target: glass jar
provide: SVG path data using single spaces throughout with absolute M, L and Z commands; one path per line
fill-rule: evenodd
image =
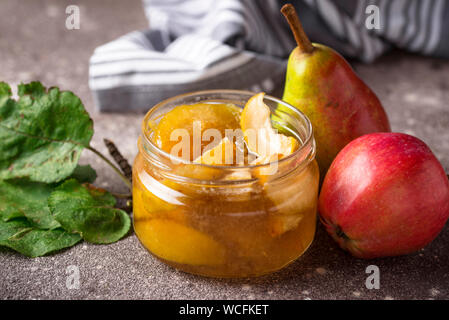
M 254 93 L 234 90 L 210 90 L 180 95 L 159 103 L 148 112 L 143 121 L 142 132 L 138 142 L 139 152 L 133 165 L 133 214 L 134 230 L 141 243 L 154 255 L 169 265 L 189 273 L 215 277 L 240 277 L 257 276 L 279 270 L 302 255 L 312 243 L 315 233 L 319 172 L 315 157 L 315 143 L 310 122 L 304 114 L 281 100 L 266 95 L 264 101 L 270 108 L 273 127 L 279 131 L 296 137 L 301 146 L 292 154 L 275 163 L 249 166 L 213 166 L 181 160 L 158 148 L 152 141 L 153 128 L 164 115 L 177 105 L 200 103 L 231 103 L 242 108 Z M 262 179 L 260 172 L 271 172 Z

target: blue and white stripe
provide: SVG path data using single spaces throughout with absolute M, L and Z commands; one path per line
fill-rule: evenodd
M 89 83 L 99 109 L 105 111 L 147 110 L 162 99 L 188 91 L 218 88 L 229 88 L 271 92 L 283 84 L 287 57 L 294 46 L 293 38 L 279 10 L 284 1 L 269 0 L 144 0 L 144 8 L 149 21 L 150 29 L 146 31 L 135 31 L 97 48 L 90 60 L 90 76 Z M 355 57 L 369 63 L 394 46 L 418 53 L 429 54 L 449 55 L 449 39 L 443 39 L 447 32 L 449 21 L 444 21 L 444 14 L 449 8 L 446 0 L 371 0 L 349 1 L 325 0 L 295 0 L 291 2 L 296 6 L 305 28 L 315 42 L 324 42 L 347 56 Z M 377 30 L 366 30 L 366 7 L 371 4 L 380 7 L 381 28 Z M 316 16 L 315 20 L 309 18 L 306 13 Z

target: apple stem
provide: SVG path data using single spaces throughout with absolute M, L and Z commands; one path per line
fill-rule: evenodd
M 296 11 L 292 4 L 285 4 L 281 9 L 281 13 L 284 15 L 291 29 L 294 36 L 300 52 L 305 53 L 310 53 L 315 49 L 306 34 L 303 28 Z

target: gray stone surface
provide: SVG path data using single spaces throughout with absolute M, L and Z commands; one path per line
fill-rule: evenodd
M 232 280 L 215 280 L 190 275 L 174 270 L 158 261 L 145 251 L 133 234 L 112 245 L 93 245 L 82 243 L 70 249 L 45 257 L 29 259 L 4 248 L 0 248 L 0 299 L 104 299 L 297 299 L 449 299 L 449 225 L 434 242 L 420 252 L 409 256 L 368 261 L 354 259 L 339 249 L 319 225 L 315 241 L 309 251 L 292 265 L 275 274 L 254 279 Z M 65 7 L 73 1 L 1 0 L 0 11 L 3 17 L 0 21 L 0 79 L 16 84 L 22 81 L 41 80 L 47 85 L 56 85 L 73 91 L 83 99 L 95 122 L 93 145 L 106 152 L 101 142 L 104 137 L 113 139 L 130 160 L 136 155 L 136 140 L 139 133 L 142 115 L 99 114 L 95 112 L 87 81 L 88 60 L 92 51 L 96 46 L 132 30 L 145 28 L 147 24 L 139 1 L 76 1 L 81 6 L 81 30 L 71 31 L 65 29 Z M 372 65 L 355 64 L 355 68 L 380 97 L 390 117 L 394 130 L 414 134 L 427 142 L 445 167 L 449 170 L 449 62 L 393 52 Z M 92 163 L 99 173 L 98 185 L 120 193 L 126 190 L 115 174 L 86 150 L 81 161 Z M 369 290 L 365 288 L 366 266 L 376 264 L 381 271 L 381 286 L 379 290 Z M 80 288 L 70 290 L 66 288 L 67 266 L 77 266 L 80 271 Z

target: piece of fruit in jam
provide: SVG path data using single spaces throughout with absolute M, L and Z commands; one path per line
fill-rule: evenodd
M 252 152 L 258 155 L 257 164 L 266 163 L 278 160 L 293 153 L 298 147 L 298 141 L 293 137 L 284 135 L 276 132 L 273 128 L 271 122 L 271 114 L 270 109 L 263 101 L 265 93 L 259 93 L 249 99 L 241 114 L 240 121 L 242 131 L 243 131 L 247 147 Z
M 197 103 L 197 104 L 177 106 L 164 116 L 157 125 L 154 131 L 153 140 L 158 147 L 168 153 L 175 153 L 175 155 L 183 159 L 192 161 L 202 155 L 205 149 L 211 142 L 201 138 L 210 129 L 217 130 L 221 137 L 225 137 L 225 129 L 240 129 L 240 124 L 239 124 L 241 109 L 232 104 L 208 103 Z M 190 143 L 189 152 L 183 153 L 178 152 L 173 148 L 180 143 Z M 187 141 L 182 141 L 182 139 L 187 139 Z

